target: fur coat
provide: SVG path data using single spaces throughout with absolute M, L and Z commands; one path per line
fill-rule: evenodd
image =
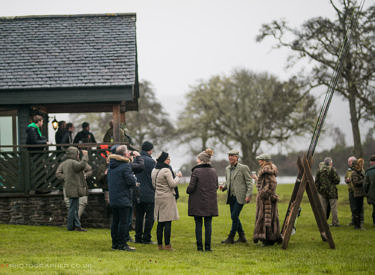
M 271 163 L 266 163 L 258 172 L 258 178 L 257 187 L 258 191 L 256 199 L 256 216 L 254 232 L 253 239 L 255 243 L 259 241 L 267 241 L 280 242 L 281 240 L 278 212 L 277 204 L 278 198 L 276 194 L 276 188 L 277 184 L 276 177 L 278 173 L 277 167 Z

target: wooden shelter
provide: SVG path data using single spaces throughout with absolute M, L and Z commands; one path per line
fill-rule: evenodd
M 47 119 L 49 113 L 112 112 L 114 121 L 114 139 L 118 142 L 120 122 L 125 122 L 125 111 L 138 110 L 138 81 L 137 58 L 136 29 L 136 14 L 101 14 L 97 15 L 36 16 L 0 18 L 0 118 L 1 132 L 6 131 L 13 136 L 6 141 L 11 140 L 11 144 L 5 144 L 0 140 L 0 145 L 10 145 L 25 144 L 26 134 L 25 130 L 34 112 L 43 113 Z
M 45 122 L 48 122 L 48 113 L 59 113 L 113 112 L 114 142 L 120 141 L 120 123 L 125 123 L 125 111 L 137 111 L 139 94 L 136 33 L 136 14 L 97 14 L 93 15 L 33 16 L 0 18 L 0 185 L 0 193 L 19 192 L 27 194 L 40 188 L 50 190 L 61 188 L 61 184 L 55 177 L 54 173 L 63 153 L 43 147 L 37 154 L 24 149 L 26 140 L 26 128 L 34 114 L 43 114 Z M 95 167 L 106 162 L 100 150 L 92 149 L 89 158 L 89 164 Z M 43 135 L 48 136 L 47 123 L 44 123 Z

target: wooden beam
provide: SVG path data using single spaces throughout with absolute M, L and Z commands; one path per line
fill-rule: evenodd
M 291 235 L 292 230 L 298 213 L 303 196 L 305 190 L 306 190 L 321 236 L 324 241 L 328 241 L 330 248 L 334 249 L 335 245 L 320 202 L 313 177 L 311 171 L 311 167 L 312 159 L 309 160 L 304 156 L 302 161 L 300 157 L 297 162 L 299 169 L 299 174 L 303 173 L 302 178 L 300 183 L 296 184 L 289 206 L 284 223 L 282 231 L 283 241 L 282 246 L 283 250 L 287 248 Z
M 285 231 L 283 237 L 282 248 L 285 249 L 288 247 L 289 239 L 290 241 L 291 234 L 298 212 L 303 196 L 306 186 L 307 180 L 305 174 L 303 174 L 301 182 L 299 185 L 299 188 L 295 199 L 291 204 L 290 212 L 286 221 Z
M 113 104 L 113 134 L 114 142 L 120 142 L 120 104 Z
M 314 179 L 311 173 L 311 169 L 308 166 L 307 159 L 305 164 L 304 162 L 305 170 L 305 174 L 307 178 L 308 182 L 307 183 L 306 190 L 316 221 L 323 241 L 328 241 L 330 248 L 334 249 L 335 245 L 328 225 L 327 220 L 320 201 L 318 196 L 318 192 L 315 185 Z

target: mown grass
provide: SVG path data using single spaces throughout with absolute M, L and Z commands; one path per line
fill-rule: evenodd
M 69 232 L 63 227 L 7 225 L 0 225 L 0 273 L 12 273 L 25 274 L 29 273 L 48 274 L 202 274 L 292 274 L 310 273 L 339 274 L 375 274 L 375 229 L 372 225 L 370 206 L 365 205 L 365 231 L 358 231 L 347 225 L 351 220 L 346 186 L 339 186 L 339 217 L 342 227 L 330 228 L 336 245 L 334 250 L 330 249 L 327 243 L 321 241 L 320 235 L 307 197 L 303 199 L 301 216 L 298 220 L 297 232 L 291 239 L 287 250 L 282 250 L 280 246 L 266 247 L 251 242 L 255 211 L 254 202 L 245 206 L 241 214 L 241 219 L 250 242 L 246 244 L 223 245 L 219 242 L 224 239 L 229 231 L 231 223 L 228 207 L 225 203 L 225 193 L 219 193 L 219 217 L 213 219 L 212 253 L 196 251 L 193 218 L 187 216 L 187 197 L 185 193 L 186 186 L 181 186 L 180 190 L 181 196 L 178 205 L 181 218 L 172 224 L 172 240 L 173 252 L 158 251 L 156 245 L 147 245 L 135 244 L 137 251 L 133 253 L 111 250 L 111 242 L 109 229 L 90 229 L 87 233 Z M 280 221 L 282 223 L 293 186 L 289 185 L 279 185 L 278 190 L 281 200 L 279 205 Z M 155 225 L 152 235 L 155 241 Z

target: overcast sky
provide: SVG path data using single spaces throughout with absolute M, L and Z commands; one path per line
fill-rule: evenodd
M 139 73 L 140 79 L 148 80 L 152 83 L 159 99 L 174 121 L 177 117 L 178 113 L 184 106 L 184 94 L 189 91 L 189 85 L 194 85 L 198 79 L 206 79 L 217 74 L 228 74 L 235 68 L 245 68 L 259 72 L 266 71 L 274 74 L 286 80 L 293 72 L 285 69 L 286 59 L 288 52 L 284 50 L 272 50 L 273 41 L 269 40 L 261 43 L 256 43 L 255 38 L 262 24 L 277 19 L 284 18 L 293 26 L 298 26 L 308 19 L 315 16 L 334 17 L 334 12 L 328 0 L 192 0 L 108 0 L 104 1 L 86 0 L 11 0 L 0 0 L 0 16 L 108 13 L 126 13 L 135 12 L 137 16 L 137 38 Z M 351 130 L 347 103 L 335 98 L 328 117 L 330 123 L 336 123 L 346 135 L 348 144 L 352 144 Z M 327 138 L 322 145 L 330 146 Z M 368 125 L 362 125 L 363 135 Z M 366 6 L 374 1 L 367 0 Z

